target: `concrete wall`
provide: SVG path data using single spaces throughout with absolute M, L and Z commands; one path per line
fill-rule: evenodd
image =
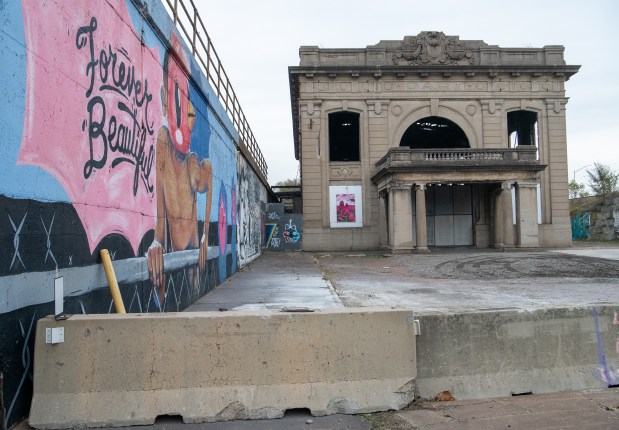
M 41 319 L 37 327 L 33 402 L 29 423 L 36 428 L 63 428 L 152 424 L 158 415 L 182 415 L 184 422 L 199 422 L 282 417 L 286 409 L 307 408 L 315 415 L 339 413 L 359 413 L 402 408 L 414 400 L 415 356 L 414 318 L 411 311 L 361 308 L 307 313 L 256 312 L 194 313 L 159 315 L 101 315 L 77 316 L 58 322 L 51 318 Z M 64 343 L 45 344 L 46 328 L 64 328 Z
M 303 249 L 303 215 L 298 213 L 294 214 L 285 213 L 284 207 L 284 203 L 267 203 L 265 226 L 265 249 L 272 251 L 299 251 Z
M 421 325 L 421 335 L 417 337 L 418 393 L 421 397 L 432 398 L 446 389 L 457 399 L 498 397 L 527 393 L 533 394 L 608 387 L 619 383 L 619 321 L 617 317 L 618 307 L 594 308 L 537 310 L 532 312 L 498 311 L 452 315 L 417 315 Z
M 31 396 L 31 350 L 36 319 L 52 313 L 53 283 L 57 272 L 64 277 L 67 313 L 108 313 L 112 302 L 99 261 L 99 249 L 110 249 L 128 312 L 164 312 L 181 310 L 234 273 L 238 267 L 260 252 L 263 214 L 267 189 L 238 150 L 239 137 L 216 95 L 183 42 L 159 0 L 106 2 L 76 1 L 35 2 L 5 1 L 0 9 L 0 64 L 0 175 L 0 373 L 4 374 L 4 426 L 9 426 L 27 414 Z

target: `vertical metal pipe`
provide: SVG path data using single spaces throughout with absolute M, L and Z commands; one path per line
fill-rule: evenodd
M 113 267 L 109 253 L 108 249 L 101 249 L 100 254 L 101 258 L 104 269 L 109 285 L 112 297 L 114 302 L 116 313 L 125 314 L 126 312 Z

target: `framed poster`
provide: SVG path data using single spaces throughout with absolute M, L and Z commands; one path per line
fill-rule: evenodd
M 362 210 L 362 187 L 359 185 L 349 186 L 329 186 L 330 196 L 330 227 L 334 228 L 363 227 Z

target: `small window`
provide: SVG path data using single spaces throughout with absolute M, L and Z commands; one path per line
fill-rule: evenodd
M 523 110 L 507 112 L 508 134 L 510 147 L 514 148 L 521 145 L 528 145 L 537 146 L 537 113 Z
M 330 161 L 360 161 L 359 136 L 359 119 L 360 115 L 356 113 L 346 112 L 337 112 L 329 114 L 329 145 Z

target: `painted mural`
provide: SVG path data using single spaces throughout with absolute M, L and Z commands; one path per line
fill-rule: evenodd
M 266 189 L 262 186 L 258 177 L 244 158 L 240 154 L 237 161 L 237 168 L 239 189 L 238 214 L 238 234 L 237 238 L 238 244 L 238 257 L 241 264 L 246 264 L 259 255 L 262 245 L 262 239 L 265 235 L 264 231 L 264 216 L 266 208 Z
M 110 250 L 127 312 L 160 312 L 181 311 L 224 280 L 261 251 L 266 188 L 237 150 L 238 135 L 159 0 L 143 1 L 138 10 L 132 0 L 120 1 L 60 0 L 45 2 L 23 0 L 0 3 L 0 64 L 0 136 L 0 316 L 0 370 L 2 385 L 3 428 L 9 427 L 28 414 L 32 388 L 31 357 L 36 320 L 53 312 L 53 279 L 59 272 L 65 279 L 65 313 L 106 313 L 114 310 L 98 255 L 101 248 Z

